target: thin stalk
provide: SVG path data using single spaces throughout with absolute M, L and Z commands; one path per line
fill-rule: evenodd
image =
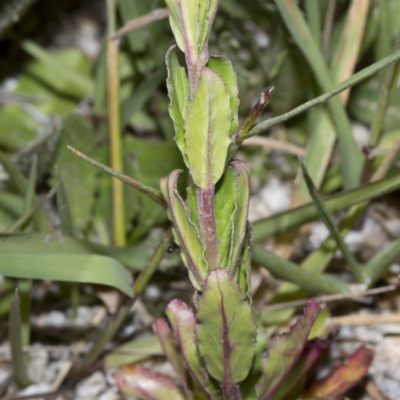
M 159 190 L 147 185 L 128 176 L 118 172 L 107 166 L 89 157 L 77 150 L 69 146 L 68 145 L 68 149 L 72 151 L 76 155 L 81 158 L 85 161 L 102 170 L 126 184 L 146 195 L 155 201 L 159 204 L 164 208 L 166 208 L 167 204 L 163 198 Z
M 161 241 L 155 250 L 152 256 L 149 261 L 136 280 L 133 286 L 134 293 L 140 293 L 143 291 L 151 277 L 154 273 L 165 253 L 167 247 L 172 241 L 173 243 L 172 226 L 164 235 Z
M 119 85 L 118 62 L 118 42 L 112 38 L 116 30 L 116 0 L 107 0 L 108 37 L 107 44 L 107 63 L 108 107 L 109 129 L 110 151 L 110 158 L 111 168 L 117 171 L 123 171 L 123 158 L 121 134 L 119 99 Z M 126 245 L 125 225 L 124 187 L 121 181 L 112 178 L 112 199 L 113 241 L 116 246 L 122 246 Z
M 320 96 L 301 105 L 286 113 L 276 117 L 268 119 L 267 120 L 257 124 L 249 131 L 240 137 L 240 142 L 241 142 L 251 137 L 262 133 L 274 126 L 283 123 L 292 118 L 308 110 L 316 105 L 321 104 L 325 102 L 342 91 L 363 81 L 375 74 L 377 72 L 400 59 L 400 51 L 398 51 L 381 60 L 355 74 L 350 78 L 337 85 L 330 91 Z

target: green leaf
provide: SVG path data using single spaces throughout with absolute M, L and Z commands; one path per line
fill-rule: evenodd
M 222 269 L 216 269 L 210 272 L 203 287 L 202 295 L 198 301 L 198 312 L 197 317 L 199 324 L 197 332 L 199 350 L 205 362 L 208 371 L 212 377 L 222 383 L 223 390 L 228 392 L 239 382 L 245 379 L 251 367 L 255 346 L 256 327 L 252 315 L 252 307 L 246 302 L 246 297 L 227 271 Z
M 153 369 L 147 368 L 139 364 L 134 364 L 117 369 L 114 375 L 118 388 L 125 394 L 146 400 L 185 400 L 185 398 L 178 387 L 172 379 L 165 375 L 155 372 Z
M 227 269 L 234 274 L 239 261 L 246 230 L 249 200 L 249 167 L 244 161 L 235 161 L 230 164 L 216 188 L 215 199 L 216 231 L 217 230 L 218 245 L 220 264 L 222 268 Z
M 12 252 L 19 253 L 23 248 L 23 252 L 41 254 L 64 254 L 87 255 L 95 254 L 102 255 L 115 259 L 129 268 L 136 271 L 141 271 L 145 267 L 146 263 L 153 251 L 156 244 L 152 240 L 143 242 L 139 245 L 126 247 L 114 247 L 97 244 L 84 240 L 56 234 L 29 233 L 29 234 L 10 235 L 0 236 L 0 252 Z
M 386 272 L 391 265 L 397 262 L 400 258 L 400 238 L 391 243 L 382 250 L 373 256 L 365 265 L 365 273 L 369 280 L 369 287 L 373 286 L 376 282 L 378 280 L 383 277 Z
M 309 175 L 303 163 L 300 159 L 300 164 L 303 175 L 310 194 L 319 213 L 320 217 L 330 232 L 332 236 L 335 240 L 351 270 L 358 282 L 363 283 L 364 281 L 364 277 L 362 272 L 354 256 L 350 251 L 345 243 L 343 238 L 337 226 L 334 222 L 332 217 L 329 212 L 316 188 Z
M 252 260 L 269 270 L 272 275 L 278 279 L 291 282 L 313 293 L 338 293 L 347 292 L 349 289 L 347 283 L 341 279 L 333 275 L 321 274 L 316 275 L 309 273 L 293 263 L 280 257 L 258 245 L 253 245 L 252 250 Z
M 220 75 L 226 86 L 226 88 L 230 96 L 231 103 L 230 104 L 232 115 L 232 119 L 230 133 L 232 135 L 236 132 L 238 125 L 238 115 L 239 103 L 238 92 L 237 77 L 232 65 L 228 58 L 222 56 L 218 56 L 212 55 L 209 59 L 207 66 L 209 68 L 216 72 Z
M 207 43 L 209 34 L 215 15 L 218 5 L 219 0 L 193 0 L 189 1 L 181 0 L 165 0 L 170 13 L 170 24 L 177 43 L 180 49 L 185 52 L 188 59 L 196 59 L 202 53 L 207 51 Z
M 10 252 L 4 251 L 0 260 L 0 275 L 15 278 L 49 280 L 101 284 L 113 287 L 123 292 L 129 296 L 133 296 L 131 274 L 117 261 L 108 257 L 96 255 L 54 254 L 20 253 Z
M 108 370 L 124 365 L 138 362 L 153 356 L 163 355 L 163 349 L 156 335 L 150 335 L 133 340 L 115 348 L 105 356 L 104 363 L 105 361 L 105 369 Z
M 181 14 L 179 10 L 180 0 L 165 0 L 166 3 L 169 10 L 169 19 L 172 30 L 177 44 L 181 51 L 185 52 L 184 33 L 181 26 Z M 194 2 L 190 2 L 192 6 L 198 1 Z
M 207 276 L 208 266 L 204 256 L 205 247 L 200 238 L 198 228 L 192 221 L 190 217 L 191 211 L 178 193 L 177 186 L 177 181 L 179 174 L 183 171 L 175 170 L 166 178 L 160 179 L 160 188 L 164 198 L 167 202 L 169 206 L 168 212 L 170 220 L 173 222 L 174 226 L 173 232 L 175 241 L 181 248 L 181 256 L 184 263 L 188 269 L 191 280 L 196 289 L 201 290 L 201 285 L 203 281 Z
M 64 120 L 61 132 L 54 164 L 57 165 L 62 176 L 72 219 L 72 224 L 79 232 L 85 229 L 91 220 L 95 197 L 95 193 L 97 186 L 97 179 L 98 171 L 90 165 L 80 162 L 76 157 L 67 147 L 69 145 L 80 149 L 89 155 L 97 159 L 98 151 L 95 145 L 98 138 L 90 121 L 85 117 L 75 114 L 71 114 Z M 55 185 L 57 181 L 55 173 L 51 179 L 52 185 Z
M 333 85 L 333 81 L 322 54 L 318 48 L 313 38 L 306 22 L 298 6 L 294 0 L 274 0 L 286 25 L 292 36 L 308 61 L 313 70 L 318 83 L 323 91 L 329 91 Z M 362 155 L 353 137 L 349 120 L 343 106 L 338 98 L 332 98 L 328 103 L 336 129 L 342 160 L 341 164 L 343 176 L 347 188 L 352 188 L 357 185 L 361 175 L 362 161 Z
M 13 376 L 16 383 L 21 387 L 26 387 L 31 383 L 27 374 L 27 370 L 23 348 L 22 336 L 21 332 L 22 328 L 20 310 L 19 297 L 17 289 L 14 294 L 9 315 L 9 338 L 13 371 Z
M 251 285 L 250 286 L 251 266 L 251 257 L 252 235 L 252 230 L 249 222 L 247 225 L 246 234 L 243 245 L 241 257 L 238 265 L 235 272 L 234 279 L 240 286 L 243 293 L 247 293 L 248 301 L 252 304 L 252 297 L 250 293 Z
M 189 100 L 189 84 L 185 69 L 180 66 L 176 52 L 176 46 L 172 46 L 168 51 L 166 57 L 166 61 L 168 72 L 167 85 L 169 98 L 170 98 L 169 112 L 175 127 L 175 140 L 187 164 L 186 155 L 186 149 L 185 130 L 184 126 L 186 117 L 186 110 Z
M 199 0 L 199 24 L 200 32 L 198 40 L 198 50 L 200 54 L 206 45 L 208 47 L 208 39 L 209 35 L 215 16 L 218 6 L 219 0 L 211 0 L 203 1 Z
M 314 301 L 309 301 L 305 307 L 304 316 L 298 319 L 296 323 L 293 325 L 288 333 L 278 336 L 275 340 L 274 344 L 268 349 L 268 353 L 263 359 L 262 366 L 264 374 L 264 380 L 258 389 L 259 397 L 266 400 L 271 398 L 274 393 L 279 387 L 285 379 L 302 353 L 310 332 L 320 309 L 319 305 Z
M 188 107 L 185 128 L 185 132 L 187 149 L 188 167 L 194 182 L 199 187 L 204 188 L 208 188 L 215 184 L 221 177 L 225 169 L 227 153 L 231 140 L 229 135 L 231 126 L 232 114 L 230 103 L 230 96 L 220 75 L 208 68 L 204 68 L 201 77 L 200 81 L 193 95 L 193 98 Z
M 206 391 L 207 383 L 207 375 L 200 358 L 196 343 L 197 343 L 196 334 L 196 319 L 190 306 L 177 298 L 169 303 L 166 309 L 166 313 L 175 335 L 177 342 L 178 348 L 184 359 L 188 370 L 199 387 Z
M 365 80 L 384 68 L 400 59 L 400 51 L 397 51 L 360 71 L 355 74 L 350 78 L 337 85 L 330 90 L 320 96 L 301 105 L 286 113 L 273 118 L 270 118 L 256 125 L 241 138 L 242 141 L 248 138 L 262 133 L 276 125 L 284 122 L 304 112 L 318 104 L 323 103 L 342 91 L 359 83 Z
M 22 47 L 33 57 L 42 63 L 45 67 L 58 74 L 60 78 L 65 80 L 75 88 L 80 90 L 82 96 L 92 94 L 94 90 L 94 85 L 91 78 L 71 68 L 64 63 L 63 63 L 50 53 L 32 41 L 27 40 L 23 42 Z
M 255 242 L 280 234 L 314 220 L 318 217 L 318 212 L 313 202 L 303 206 L 292 209 L 258 221 L 252 224 L 254 237 Z M 400 186 L 400 176 L 395 176 L 365 185 L 355 189 L 331 196 L 323 200 L 329 212 L 335 212 L 366 200 L 371 200 L 398 189 Z

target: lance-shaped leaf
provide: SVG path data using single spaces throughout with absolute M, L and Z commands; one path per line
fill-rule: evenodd
M 197 385 L 205 391 L 207 391 L 207 377 L 206 372 L 201 362 L 200 356 L 196 344 L 197 340 L 196 335 L 196 319 L 190 306 L 177 298 L 169 303 L 166 309 L 166 313 L 176 337 L 179 350 L 183 357 L 190 373 Z
M 189 101 L 189 84 L 185 69 L 179 64 L 178 58 L 176 52 L 176 46 L 171 46 L 166 55 L 166 61 L 168 72 L 167 84 L 169 99 L 170 97 L 169 113 L 174 123 L 175 131 L 175 140 L 187 164 L 186 157 L 186 143 L 184 133 L 184 125 L 186 117 L 186 108 Z
M 216 188 L 215 199 L 216 228 L 217 230 L 219 256 L 221 267 L 229 270 L 233 276 L 240 260 L 246 229 L 249 201 L 249 168 L 248 164 L 237 159 L 230 164 Z
M 133 364 L 117 369 L 114 375 L 118 388 L 124 393 L 145 400 L 186 400 L 179 388 L 171 378 L 156 372 L 139 364 Z
M 166 320 L 162 318 L 158 318 L 153 324 L 153 329 L 159 340 L 163 349 L 165 355 L 173 367 L 175 371 L 179 377 L 181 382 L 184 386 L 187 392 L 186 383 L 186 371 L 182 357 L 179 353 L 177 348 L 175 342 L 172 332 Z
M 341 395 L 350 388 L 359 382 L 366 374 L 372 362 L 374 354 L 373 351 L 361 346 L 357 351 L 350 356 L 346 364 L 343 364 L 336 367 L 323 379 L 314 383 L 307 391 L 307 397 L 316 397 L 320 398 L 325 397 L 335 397 Z
M 209 68 L 204 68 L 198 85 L 194 93 L 193 98 L 188 107 L 187 112 L 185 128 L 185 132 L 187 149 L 187 156 L 191 175 L 196 186 L 203 188 L 208 188 L 215 184 L 221 177 L 225 169 L 228 148 L 231 142 L 230 133 L 232 117 L 232 113 L 230 103 L 230 96 L 220 75 Z
M 226 88 L 231 97 L 230 100 L 231 100 L 230 104 L 232 112 L 232 119 L 230 133 L 232 135 L 234 134 L 238 126 L 238 113 L 239 103 L 238 92 L 237 77 L 232 65 L 228 58 L 221 56 L 212 55 L 209 59 L 207 66 L 208 67 L 219 74 L 222 78 L 226 86 Z
M 273 346 L 268 350 L 268 354 L 264 358 L 262 364 L 263 370 L 265 377 L 259 388 L 259 399 L 270 399 L 285 379 L 295 364 L 302 352 L 312 327 L 317 317 L 320 307 L 315 301 L 309 301 L 305 309 L 304 316 L 298 320 L 291 328 L 289 332 L 277 337 Z
M 221 269 L 216 269 L 210 272 L 203 286 L 203 293 L 198 302 L 198 312 L 197 317 L 199 324 L 197 332 L 199 350 L 204 359 L 208 371 L 213 378 L 221 382 L 225 394 L 233 391 L 237 383 L 245 379 L 251 367 L 255 346 L 256 327 L 252 315 L 252 308 L 246 300 L 246 296 L 241 291 L 239 285 L 235 283 L 228 271 Z
M 160 188 L 163 195 L 169 206 L 168 213 L 170 218 L 174 225 L 173 233 L 176 243 L 182 248 L 181 256 L 184 263 L 188 269 L 191 280 L 196 289 L 201 290 L 201 284 L 207 275 L 208 268 L 207 263 L 203 256 L 205 249 L 203 244 L 200 239 L 197 226 L 193 223 L 190 217 L 191 211 L 178 193 L 177 186 L 177 179 L 182 170 L 175 170 L 168 177 L 160 179 Z

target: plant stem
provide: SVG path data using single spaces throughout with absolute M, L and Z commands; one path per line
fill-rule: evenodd
M 251 137 L 262 133 L 274 126 L 278 124 L 283 123 L 317 105 L 323 103 L 344 90 L 359 83 L 373 75 L 380 70 L 400 59 L 400 51 L 398 51 L 362 70 L 333 88 L 332 90 L 316 98 L 305 103 L 282 115 L 269 119 L 254 126 L 251 130 L 240 137 L 240 141 L 243 141 Z
M 107 70 L 108 102 L 109 133 L 110 147 L 110 160 L 111 168 L 117 171 L 123 171 L 123 158 L 121 138 L 120 112 L 119 105 L 119 87 L 118 64 L 118 42 L 112 39 L 116 29 L 116 0 L 107 0 L 108 31 L 107 50 Z M 124 190 L 123 183 L 116 179 L 112 179 L 112 205 L 113 227 L 113 241 L 116 246 L 124 246 L 126 243 L 125 228 L 125 215 Z
M 200 232 L 201 238 L 205 246 L 205 255 L 210 269 L 219 268 L 219 255 L 217 243 L 215 212 L 214 201 L 214 185 L 209 188 L 196 188 L 196 194 L 198 211 Z

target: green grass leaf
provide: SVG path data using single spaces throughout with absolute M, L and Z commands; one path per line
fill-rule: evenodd
M 95 255 L 61 254 L 46 254 L 11 252 L 2 252 L 0 260 L 0 275 L 14 278 L 33 279 L 50 280 L 100 284 L 114 287 L 129 296 L 133 296 L 131 274 L 117 261 L 111 258 L 103 256 Z
M 336 293 L 347 292 L 349 289 L 346 282 L 332 275 L 318 274 L 312 274 L 300 268 L 295 264 L 278 256 L 258 245 L 253 245 L 252 250 L 252 257 L 253 261 L 268 269 L 271 274 L 278 279 L 279 279 L 293 283 L 312 293 Z
M 345 243 L 343 238 L 337 226 L 334 222 L 318 191 L 315 186 L 310 177 L 301 159 L 300 164 L 304 179 L 309 191 L 311 198 L 312 198 L 317 209 L 320 217 L 330 232 L 332 236 L 335 240 L 351 270 L 358 282 L 364 282 L 364 277 L 362 272 L 354 256 L 350 251 Z
M 82 96 L 94 93 L 94 84 L 92 80 L 89 76 L 84 75 L 61 62 L 49 52 L 44 49 L 40 46 L 32 41 L 27 40 L 22 43 L 23 49 L 33 57 L 42 63 L 44 67 L 48 68 L 53 71 L 59 74 L 60 78 L 68 82 L 76 88 L 79 88 Z
M 9 339 L 10 343 L 13 372 L 14 379 L 18 386 L 25 387 L 29 385 L 30 383 L 27 373 L 25 356 L 23 352 L 22 329 L 20 310 L 20 304 L 18 291 L 16 290 L 14 294 L 9 315 Z
M 273 216 L 257 221 L 252 224 L 253 230 L 254 240 L 259 241 L 280 234 L 314 220 L 318 217 L 318 212 L 314 204 L 310 203 L 291 210 L 279 213 Z M 400 176 L 393 176 L 361 187 L 328 197 L 324 201 L 328 211 L 332 213 L 361 202 L 379 197 L 398 189 L 400 186 Z

